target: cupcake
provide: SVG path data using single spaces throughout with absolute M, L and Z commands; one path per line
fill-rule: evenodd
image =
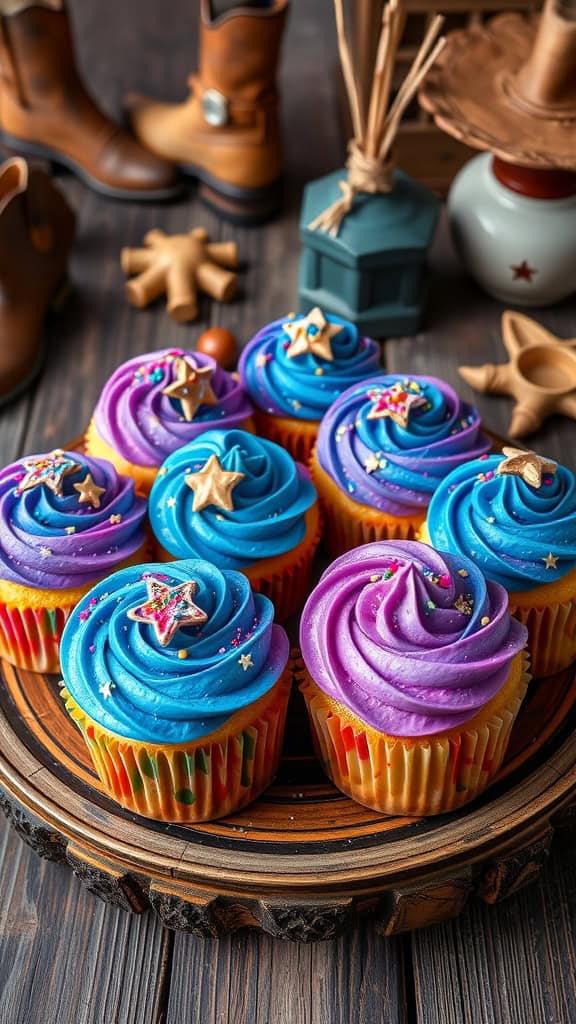
M 245 573 L 255 590 L 271 598 L 275 606 L 277 620 L 282 621 L 301 608 L 308 593 L 312 560 L 320 538 L 320 521 L 317 497 L 307 469 L 294 461 L 289 453 L 276 444 L 240 430 L 211 430 L 172 454 L 162 466 L 151 491 L 149 507 L 150 522 L 158 545 L 156 555 L 163 559 L 205 557 L 223 569 L 239 570 Z
M 418 541 L 389 541 L 371 543 L 344 554 L 327 569 L 305 606 L 301 622 L 301 644 L 306 673 L 302 687 L 319 756 L 334 785 L 356 801 L 381 812 L 396 815 L 431 815 L 456 809 L 483 792 L 500 767 L 527 685 L 526 660 L 522 652 L 528 631 L 509 614 L 505 589 L 488 581 L 469 559 L 436 551 Z
M 66 708 L 83 735 L 105 793 L 130 810 L 155 819 L 190 823 L 222 817 L 253 801 L 271 781 L 278 766 L 290 686 L 289 645 L 284 629 L 273 624 L 274 608 L 266 597 L 254 594 L 246 577 L 199 559 L 165 565 L 153 563 L 125 569 L 95 587 L 80 603 L 65 628 L 60 649 Z
M 415 537 L 426 516 L 426 509 L 436 488 L 452 469 L 488 450 L 491 442 L 482 434 L 478 410 L 462 401 L 446 382 L 430 377 L 403 377 L 384 375 L 350 388 L 330 408 L 322 420 L 312 461 L 312 474 L 327 520 L 326 536 L 332 557 L 361 544 L 375 540 Z
M 216 427 L 253 429 L 251 404 L 237 379 L 219 367 L 214 359 L 206 355 L 175 349 L 167 349 L 137 357 L 126 362 L 117 369 L 104 387 L 86 434 L 86 450 L 90 454 L 110 460 L 120 472 L 134 478 L 139 493 L 148 494 L 160 466 L 168 455 L 206 430 Z
M 380 368 L 380 347 L 373 339 L 359 337 L 357 329 L 353 324 L 334 315 L 324 315 L 318 307 L 304 317 L 290 316 L 267 325 L 248 344 L 240 357 L 239 372 L 243 383 L 256 408 L 255 417 L 258 433 L 282 445 L 299 461 L 308 462 L 315 441 L 320 419 L 335 399 L 353 384 L 378 373 Z
M 551 675 L 563 669 L 576 659 L 576 479 L 570 470 L 534 453 L 505 447 L 503 453 L 475 460 L 455 470 L 439 487 L 429 507 L 425 535 L 435 547 L 469 555 L 488 578 L 504 586 L 508 592 L 511 612 L 528 627 L 532 674 L 537 677 Z
M 55 450 L 47 454 L 32 455 L 3 469 L 0 473 L 0 656 L 18 667 L 40 672 L 55 672 L 59 670 L 58 647 L 64 624 L 75 605 L 94 584 L 121 566 L 141 561 L 146 555 L 143 523 L 147 502 L 135 496 L 133 480 L 118 474 L 110 463 L 73 451 Z

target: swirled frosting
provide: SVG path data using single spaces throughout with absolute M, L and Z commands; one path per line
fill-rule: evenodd
M 342 329 L 333 335 L 330 341 L 333 357 L 330 361 L 310 351 L 291 357 L 287 355 L 291 341 L 282 326 L 290 321 L 285 317 L 266 326 L 248 343 L 240 358 L 239 371 L 242 380 L 253 402 L 267 413 L 299 419 L 317 421 L 337 397 L 354 383 L 378 373 L 380 368 L 380 349 L 378 343 L 369 338 L 359 337 L 356 327 L 351 323 L 332 314 L 325 314 L 329 325 L 341 325 Z
M 534 487 L 518 475 L 497 473 L 498 466 L 504 461 L 504 455 L 492 455 L 469 463 L 457 469 L 446 478 L 436 492 L 428 510 L 427 527 L 431 543 L 436 547 L 468 555 L 490 579 L 502 584 L 509 592 L 522 592 L 543 584 L 552 583 L 576 568 L 576 479 L 570 470 L 558 464 L 554 473 L 543 473 L 541 487 Z
M 212 430 L 174 453 L 164 463 L 152 489 L 149 506 L 150 519 L 154 533 L 161 544 L 176 557 L 205 557 L 226 569 L 244 568 L 260 560 L 290 551 L 302 541 L 306 532 L 305 514 L 316 501 L 316 493 L 305 467 L 294 462 L 289 453 L 275 443 L 238 430 Z M 219 504 L 211 503 L 197 511 L 192 510 L 196 494 L 187 481 L 191 475 L 202 473 L 214 455 L 225 473 L 238 473 L 243 475 L 231 492 L 232 509 L 227 510 Z
M 86 714 L 105 728 L 130 739 L 156 743 L 180 743 L 196 740 L 222 727 L 231 716 L 269 691 L 285 668 L 290 648 L 283 628 L 273 624 L 274 608 L 266 597 L 253 593 L 245 576 L 237 572 L 222 571 L 204 560 L 184 560 L 167 565 L 151 563 L 124 569 L 97 585 L 77 606 L 64 630 L 60 651 L 63 678 L 69 693 Z M 151 623 L 130 619 L 128 612 L 148 601 L 150 578 L 171 589 L 187 583 L 194 585 L 194 602 L 207 618 L 201 624 L 177 629 L 167 646 L 162 646 Z
M 253 408 L 240 383 L 230 374 L 221 369 L 212 358 L 204 354 L 176 349 L 166 349 L 140 356 L 123 363 L 112 375 L 104 387 L 94 412 L 94 424 L 100 437 L 124 458 L 140 466 L 159 466 L 169 454 L 207 429 L 217 426 L 228 428 L 240 427 L 251 414 Z M 197 369 L 212 368 L 210 384 L 216 400 L 215 404 L 201 404 L 189 422 L 184 416 L 181 401 L 162 392 L 176 381 L 176 366 L 179 358 L 185 358 L 191 366 Z
M 491 444 L 481 432 L 479 414 L 475 408 L 461 401 L 453 389 L 445 382 L 435 378 L 383 375 L 348 389 L 328 410 L 320 425 L 317 444 L 317 455 L 321 466 L 337 484 L 357 502 L 395 516 L 408 516 L 425 508 L 439 483 L 456 466 L 487 451 Z M 394 415 L 394 404 L 389 399 L 402 394 L 404 408 L 409 407 L 404 417 Z
M 42 589 L 67 589 L 88 584 L 108 574 L 121 562 L 133 554 L 144 542 L 143 521 L 146 510 L 146 500 L 135 496 L 133 480 L 119 474 L 109 462 L 76 452 L 59 452 L 30 456 L 3 469 L 0 473 L 0 579 Z
M 415 737 L 440 732 L 468 721 L 503 687 L 513 658 L 526 643 L 527 629 L 509 615 L 507 594 L 499 585 L 487 582 L 477 567 L 467 559 L 436 551 L 420 542 L 393 541 L 368 544 L 340 556 L 326 571 L 307 602 L 301 620 L 300 638 L 304 662 L 320 690 L 344 705 L 371 727 L 392 736 Z

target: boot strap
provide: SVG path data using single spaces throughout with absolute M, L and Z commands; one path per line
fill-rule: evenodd
M 227 96 L 219 90 L 210 87 L 204 88 L 199 78 L 195 75 L 191 75 L 188 80 L 188 84 L 191 90 L 197 97 L 200 103 L 206 123 L 215 127 L 219 127 L 237 122 L 246 124 L 247 116 L 251 114 L 256 118 L 258 114 L 274 108 L 277 102 L 277 97 L 275 92 L 260 98 L 256 101 L 248 101 L 232 98 Z

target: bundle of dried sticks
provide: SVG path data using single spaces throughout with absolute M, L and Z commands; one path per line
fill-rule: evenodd
M 393 71 L 405 24 L 406 14 L 401 0 L 389 0 L 384 9 L 368 107 L 363 104 L 358 79 L 354 69 L 344 23 L 343 0 L 334 0 L 339 53 L 350 109 L 354 135 L 348 146 L 348 178 L 339 183 L 343 195 L 309 224 L 310 230 L 323 230 L 336 237 L 343 220 L 351 210 L 356 195 L 360 193 L 384 193 L 392 191 L 394 166 L 392 150 L 402 116 L 415 95 L 422 81 L 444 47 L 446 40 L 438 37 L 444 18 L 434 15 L 418 52 L 392 103 L 390 99 Z

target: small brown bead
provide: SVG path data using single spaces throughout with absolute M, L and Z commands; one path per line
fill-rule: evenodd
M 219 327 L 211 327 L 200 335 L 196 344 L 197 351 L 210 356 L 222 367 L 228 371 L 235 367 L 238 357 L 238 342 L 234 334 L 225 328 Z

